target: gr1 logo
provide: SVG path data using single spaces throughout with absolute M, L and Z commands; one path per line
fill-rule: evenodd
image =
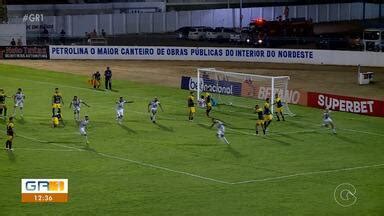
M 64 181 L 41 181 L 31 180 L 24 183 L 26 184 L 25 186 L 27 191 L 38 192 L 57 192 L 64 191 Z
M 21 184 L 22 202 L 67 202 L 68 198 L 68 179 L 22 179 Z

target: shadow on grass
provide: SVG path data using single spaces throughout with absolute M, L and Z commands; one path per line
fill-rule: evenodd
M 83 147 L 82 148 L 83 150 L 95 153 L 98 153 L 95 149 L 90 147 L 90 144 L 87 144 Z
M 174 132 L 173 128 L 172 127 L 168 127 L 156 122 L 157 123 L 153 123 L 156 125 L 162 130 L 169 132 Z
M 125 125 L 121 124 L 118 124 L 120 127 L 130 133 L 137 134 L 137 132 L 129 128 Z
M 227 147 L 226 151 L 230 153 L 235 157 L 238 158 L 243 157 L 243 155 L 232 147 L 231 145 L 227 145 Z
M 24 125 L 26 122 L 24 118 L 22 116 L 21 118 L 17 118 L 16 120 L 18 124 L 20 124 Z
M 273 138 L 270 136 L 267 135 L 262 137 L 265 139 L 271 141 L 278 144 L 286 146 L 290 146 L 291 144 L 291 143 L 284 141 L 280 138 L 281 139 Z
M 329 131 L 326 131 L 331 135 L 343 142 L 345 143 L 349 143 L 360 144 L 361 142 L 361 141 L 354 139 L 350 138 L 349 136 L 345 136 L 338 133 L 336 134 L 334 134 Z
M 14 151 L 7 150 L 7 154 L 9 159 L 11 162 L 15 162 L 16 161 L 16 157 L 14 153 L 12 152 Z

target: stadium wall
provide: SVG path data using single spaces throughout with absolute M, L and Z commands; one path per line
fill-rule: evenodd
M 313 64 L 317 65 L 321 64 L 332 65 L 356 65 L 378 67 L 384 67 L 384 53 L 370 52 L 346 51 L 317 50 L 293 49 L 272 49 L 250 48 L 219 48 L 207 47 L 203 48 L 197 47 L 180 47 L 130 46 L 59 46 L 51 45 L 49 48 L 50 59 L 109 59 L 132 60 L 186 60 L 209 61 L 227 61 L 250 62 L 288 63 L 305 64 Z
M 231 8 L 229 9 L 217 9 L 205 10 L 161 12 L 151 13 L 131 13 L 118 10 L 114 13 L 92 14 L 77 13 L 81 15 L 54 15 L 40 11 L 43 15 L 43 19 L 36 20 L 29 17 L 31 11 L 27 10 L 19 12 L 9 17 L 9 23 L 25 23 L 27 26 L 27 32 L 32 34 L 41 32 L 44 25 L 51 34 L 59 34 L 63 28 L 68 36 L 85 37 L 85 32 L 91 32 L 94 28 L 99 34 L 103 28 L 108 35 L 113 35 L 137 33 L 157 33 L 172 32 L 183 26 L 233 27 L 239 27 L 240 13 L 239 8 Z M 363 3 L 355 3 L 329 4 L 288 6 L 290 9 L 289 18 L 301 18 L 312 19 L 314 23 L 323 22 L 359 20 L 363 19 Z M 266 20 L 274 20 L 278 16 L 282 15 L 284 10 L 284 6 L 277 6 L 273 7 L 264 7 L 242 8 L 242 26 L 247 26 L 252 19 L 258 18 L 262 18 Z M 365 9 L 365 19 L 374 19 L 379 17 L 379 6 L 376 4 L 367 3 Z M 61 6 L 59 4 L 56 9 L 59 10 Z

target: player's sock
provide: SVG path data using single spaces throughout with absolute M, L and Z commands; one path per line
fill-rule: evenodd
M 256 129 L 256 134 L 258 134 L 258 129 Z
M 283 113 L 282 112 L 280 113 L 283 120 L 284 122 L 285 120 Z
M 20 116 L 23 117 L 23 108 L 20 108 Z
M 5 149 L 9 149 L 9 141 L 7 139 L 6 144 L 6 145 Z
M 230 144 L 229 143 L 225 136 L 222 137 L 222 138 L 225 142 L 226 144 Z
M 0 114 L 1 116 L 3 112 L 3 108 L 0 108 Z
M 277 121 L 281 121 L 280 120 L 278 113 L 276 111 L 275 115 L 276 113 Z
M 13 150 L 12 145 L 12 141 L 9 141 L 9 149 L 12 150 Z
M 7 115 L 7 109 L 8 108 L 4 107 L 4 117 L 8 116 Z

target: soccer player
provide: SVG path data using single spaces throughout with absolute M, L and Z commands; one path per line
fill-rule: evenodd
M 268 131 L 267 129 L 271 122 L 273 117 L 270 109 L 270 99 L 268 98 L 266 98 L 266 102 L 264 104 L 264 128 L 267 132 Z
M 255 113 L 257 114 L 256 127 L 256 133 L 258 136 L 259 132 L 258 130 L 259 126 L 260 126 L 262 130 L 264 135 L 265 135 L 264 120 L 263 108 L 262 110 L 259 106 L 260 105 L 256 105 L 255 108 Z
M 163 113 L 163 109 L 160 103 L 160 102 L 156 96 L 148 105 L 148 111 L 150 114 L 150 118 L 153 123 L 156 123 L 156 116 L 158 108 L 159 106 L 161 109 Z
M 7 114 L 7 107 L 5 102 L 6 98 L 9 98 L 5 93 L 3 89 L 0 89 L 0 115 L 3 114 L 3 118 L 5 121 Z
M 9 150 L 13 151 L 12 144 L 15 133 L 14 132 L 14 128 L 13 117 L 9 117 L 9 122 L 7 124 L 6 128 L 7 138 L 5 150 Z
M 60 93 L 58 88 L 55 88 L 55 91 L 52 97 L 52 115 L 55 115 L 56 114 L 55 110 L 57 109 L 59 114 L 60 112 L 61 114 L 61 105 L 64 105 L 64 103 L 61 93 Z
M 80 121 L 79 126 L 80 135 L 81 135 L 85 137 L 86 144 L 89 144 L 87 132 L 87 127 L 89 123 L 89 118 L 90 117 L 86 116 L 85 115 L 84 120 Z
M 210 117 L 209 115 L 212 109 L 211 97 L 209 93 L 207 91 L 205 96 L 206 112 L 206 116 L 209 117 Z
M 101 75 L 99 71 L 97 71 L 92 75 L 93 81 L 93 88 L 97 88 L 98 89 L 100 87 Z
M 64 122 L 62 118 L 62 115 L 59 113 L 58 113 L 52 116 L 52 127 L 55 128 L 59 126 L 60 125 L 60 121 L 63 125 L 64 126 L 65 126 Z
M 81 100 L 76 96 L 74 96 L 74 97 L 70 104 L 69 108 L 71 108 L 73 105 L 74 118 L 76 121 L 80 121 L 80 114 L 81 104 L 83 104 L 87 106 L 87 107 L 91 107 L 83 101 Z
M 281 115 L 283 121 L 285 121 L 285 119 L 283 113 L 283 105 L 281 99 L 277 93 L 275 95 L 275 101 L 274 105 L 276 105 L 276 109 L 275 113 L 277 118 L 277 121 L 280 121 L 279 114 Z
M 120 97 L 118 101 L 115 103 L 117 104 L 116 111 L 116 120 L 117 120 L 119 124 L 121 124 L 124 116 L 124 105 L 127 103 L 133 103 L 133 101 L 127 101 L 122 98 L 124 97 Z
M 328 127 L 330 124 L 333 133 L 336 134 L 336 131 L 335 126 L 332 119 L 331 120 L 330 113 L 331 111 L 327 108 L 326 108 L 323 114 L 323 126 Z
M 195 92 L 191 91 L 189 96 L 188 97 L 187 102 L 189 114 L 189 120 L 192 121 L 193 121 L 195 112 L 196 112 L 195 104 L 194 99 L 194 93 Z
M 217 119 L 213 118 L 212 119 L 212 123 L 211 128 L 216 125 L 217 129 L 217 137 L 221 140 L 225 142 L 226 144 L 230 144 L 229 143 L 225 136 L 225 128 L 224 123 Z
M 23 93 L 21 88 L 18 88 L 17 92 L 16 93 L 13 97 L 14 101 L 14 108 L 13 117 L 17 116 L 16 115 L 16 111 L 18 107 L 20 111 L 20 116 L 23 117 L 23 108 L 25 96 L 24 93 Z
M 198 99 L 198 104 L 200 108 L 205 108 L 206 107 L 205 98 L 203 94 L 202 96 L 201 94 L 200 99 Z

